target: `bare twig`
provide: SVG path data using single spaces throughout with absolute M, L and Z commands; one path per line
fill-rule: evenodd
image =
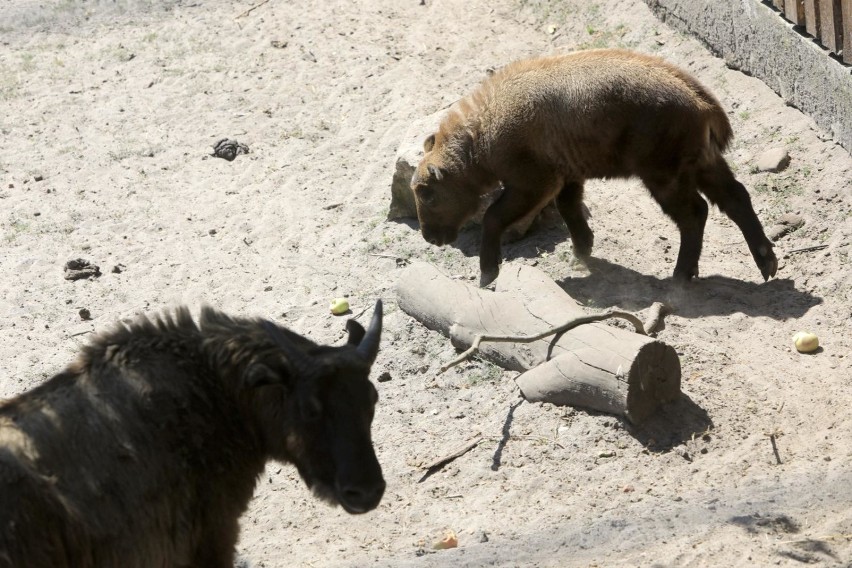
M 787 254 L 792 254 L 799 253 L 816 251 L 824 249 L 828 247 L 827 243 L 820 245 L 816 245 L 788 251 Z
M 440 374 L 462 362 L 478 351 L 481 342 L 526 343 L 531 343 L 552 335 L 561 334 L 581 325 L 600 321 L 612 318 L 619 318 L 624 319 L 632 323 L 637 333 L 647 335 L 642 322 L 632 313 L 611 310 L 603 313 L 578 317 L 556 327 L 531 336 L 506 336 L 479 334 L 475 336 L 470 348 L 460 354 L 457 358 L 443 366 L 440 371 Z
M 406 258 L 395 255 L 379 253 L 370 253 L 369 256 L 392 259 L 396 262 L 397 266 L 400 267 L 407 265 L 410 261 Z
M 778 465 L 781 465 L 782 463 L 776 443 L 776 437 L 774 433 L 769 435 L 770 440 L 775 457 Z
M 269 0 L 262 0 L 262 1 L 254 5 L 242 13 L 236 16 L 234 19 L 238 19 L 247 15 L 257 8 L 269 2 Z
M 482 434 L 478 434 L 473 438 L 444 456 L 428 464 L 422 466 L 422 469 L 429 471 L 440 467 L 463 455 L 477 446 L 484 438 Z
M 848 534 L 837 533 L 818 537 L 813 537 L 782 541 L 778 541 L 777 544 L 791 544 L 813 542 L 828 542 L 845 540 L 848 541 L 852 541 L 852 533 Z
M 656 334 L 655 333 L 660 325 L 664 316 L 672 312 L 672 308 L 668 305 L 660 302 L 655 302 L 650 307 L 646 321 L 644 325 L 644 329 L 648 335 Z

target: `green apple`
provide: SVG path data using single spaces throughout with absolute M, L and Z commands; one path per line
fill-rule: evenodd
M 335 315 L 340 315 L 346 313 L 350 308 L 348 300 L 345 298 L 334 298 L 331 302 L 330 307 L 331 313 Z

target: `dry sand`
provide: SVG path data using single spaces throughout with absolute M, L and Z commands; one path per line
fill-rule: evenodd
M 120 0 L 2 0 L 0 7 L 0 330 L 0 397 L 29 389 L 61 369 L 94 331 L 137 313 L 205 302 L 235 314 L 270 316 L 321 342 L 340 342 L 345 320 L 328 314 L 328 299 L 348 294 L 356 314 L 382 296 L 387 303 L 386 334 L 374 375 L 387 371 L 374 426 L 375 443 L 389 483 L 379 509 L 357 518 L 313 500 L 291 466 L 270 463 L 243 523 L 240 553 L 245 566 L 677 566 L 852 565 L 852 420 L 852 181 L 851 156 L 757 80 L 730 69 L 698 43 L 658 22 L 640 0 L 353 0 L 272 0 L 243 15 L 251 2 Z M 678 242 L 676 230 L 636 181 L 590 182 L 586 194 L 596 238 L 594 271 L 575 265 L 564 228 L 547 229 L 505 248 L 507 262 L 537 264 L 592 310 L 614 306 L 639 312 L 661 299 L 675 306 L 661 337 L 681 354 L 685 398 L 639 429 L 606 414 L 520 402 L 512 374 L 477 360 L 439 376 L 438 367 L 455 355 L 447 340 L 397 310 L 393 289 L 400 270 L 394 258 L 432 261 L 449 275 L 477 276 L 478 234 L 466 231 L 455 247 L 434 248 L 421 239 L 415 223 L 385 222 L 395 151 L 410 122 L 442 108 L 473 88 L 488 69 L 522 57 L 595 46 L 622 46 L 663 56 L 693 72 L 728 108 L 737 138 L 728 154 L 767 228 L 784 213 L 799 213 L 806 224 L 778 242 L 779 278 L 764 284 L 736 227 L 715 210 L 708 221 L 700 280 L 676 294 L 669 281 Z M 480 431 L 487 440 L 426 480 L 420 468 Z M 789 149 L 792 165 L 780 174 L 754 173 L 753 158 L 771 146 Z M 73 282 L 62 279 L 64 263 L 80 256 L 101 266 L 102 277 Z M 251 148 L 232 162 L 206 156 L 222 137 L 236 138 Z M 823 350 L 811 356 L 791 351 L 791 335 L 804 328 L 819 334 Z M 447 529 L 458 533 L 459 549 L 417 554 Z M 792 253 L 811 245 L 828 245 L 820 251 Z M 80 320 L 79 309 L 89 309 L 92 321 Z

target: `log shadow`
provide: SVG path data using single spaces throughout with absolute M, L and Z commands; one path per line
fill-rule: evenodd
M 760 283 L 740 280 L 718 275 L 699 278 L 686 284 L 675 283 L 671 278 L 663 279 L 639 273 L 631 269 L 596 258 L 589 258 L 586 264 L 590 274 L 575 277 L 570 276 L 556 282 L 572 297 L 587 306 L 602 309 L 618 306 L 627 310 L 636 311 L 647 308 L 656 301 L 662 301 L 670 305 L 679 316 L 690 318 L 741 313 L 751 316 L 765 316 L 777 320 L 801 317 L 813 307 L 822 303 L 823 299 L 810 293 L 795 288 L 795 281 L 785 278 L 779 278 Z
M 695 436 L 713 428 L 714 424 L 707 412 L 693 401 L 688 395 L 682 393 L 678 399 L 670 403 L 663 405 L 652 415 L 639 425 L 632 424 L 625 419 L 621 419 L 625 430 L 651 452 L 666 452 L 689 441 Z M 683 457 L 690 459 L 687 455 Z

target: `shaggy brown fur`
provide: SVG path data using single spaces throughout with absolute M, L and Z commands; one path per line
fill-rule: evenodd
M 267 321 L 232 318 L 205 307 L 196 326 L 186 308 L 152 321 L 144 318 L 98 337 L 69 368 L 38 387 L 0 405 L 0 567 L 59 568 L 232 567 L 240 517 L 253 494 L 254 486 L 268 458 L 294 463 L 308 486 L 323 498 L 342 505 L 349 513 L 362 513 L 377 507 L 386 486 L 369 436 L 377 392 L 367 378 L 377 351 L 381 325 L 381 306 L 379 302 L 369 333 L 351 320 L 349 342 L 340 347 L 322 346 Z
M 726 115 L 716 99 L 690 75 L 658 58 L 622 50 L 594 50 L 533 59 L 510 64 L 487 79 L 472 94 L 456 103 L 437 131 L 424 142 L 425 155 L 412 180 L 422 233 L 427 241 L 439 246 L 454 241 L 461 226 L 475 213 L 481 196 L 490 192 L 501 182 L 505 190 L 484 215 L 480 258 L 482 286 L 496 278 L 500 259 L 500 236 L 509 225 L 534 215 L 553 199 L 569 229 L 576 256 L 583 258 L 590 256 L 594 237 L 582 213 L 583 185 L 586 179 L 638 176 L 681 231 L 681 244 L 674 277 L 685 280 L 696 277 L 708 207 L 699 190 L 738 225 L 765 280 L 775 275 L 778 264 L 744 187 L 735 179 L 722 155 L 733 135 Z

